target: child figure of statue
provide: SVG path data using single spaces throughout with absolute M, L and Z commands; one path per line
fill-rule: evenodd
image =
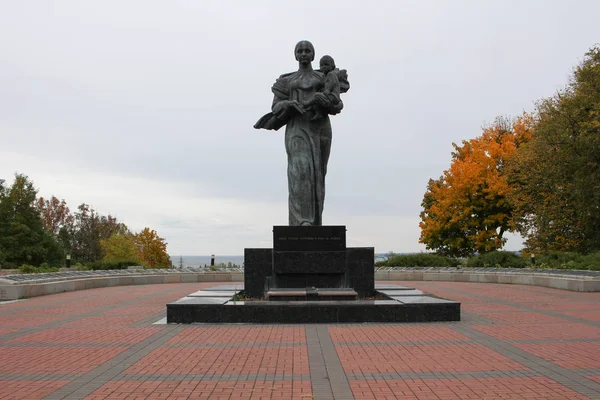
M 320 60 L 320 67 L 319 71 L 325 74 L 325 82 L 324 89 L 321 93 L 325 94 L 330 103 L 334 106 L 340 104 L 340 82 L 338 76 L 339 70 L 336 68 L 334 59 L 330 55 L 325 55 Z M 314 114 L 311 120 L 317 120 L 324 117 L 326 114 L 326 110 L 319 106 L 320 105 L 314 97 L 302 103 L 302 105 L 305 109 L 309 109 L 313 110 Z

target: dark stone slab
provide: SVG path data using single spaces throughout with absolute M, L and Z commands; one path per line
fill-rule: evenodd
M 187 298 L 167 305 L 167 323 L 190 323 L 194 322 L 211 323 L 219 322 L 230 323 L 335 323 L 366 322 L 417 322 L 440 321 L 460 321 L 460 303 L 429 297 L 430 302 L 425 302 L 425 296 L 420 296 L 419 302 L 408 303 L 392 300 L 318 301 L 254 301 L 234 302 L 230 300 L 223 304 L 223 298 L 218 298 L 217 304 L 206 304 L 207 298 Z M 419 296 L 405 296 L 406 299 L 414 299 Z
M 273 250 L 269 248 L 268 249 L 260 248 L 246 248 L 244 252 L 244 290 L 249 297 L 253 297 L 262 298 L 266 285 L 266 278 L 272 274 L 272 266 Z
M 374 248 L 370 247 L 357 247 L 353 248 L 347 248 L 347 266 L 346 279 L 348 287 L 352 288 L 358 293 L 360 297 L 371 297 L 374 293 L 375 288 L 374 273 Z
M 274 284 L 268 288 L 304 288 L 313 286 L 319 288 L 331 288 L 348 287 L 345 280 L 344 275 L 338 274 L 278 274 L 273 276 L 272 283 Z
M 273 226 L 273 251 L 342 251 L 346 249 L 346 226 Z
M 346 249 L 339 251 L 278 251 L 274 250 L 273 259 L 273 274 L 343 274 L 346 269 Z
M 211 323 L 217 323 L 224 322 L 221 311 L 221 307 L 218 306 L 202 305 L 197 304 L 193 306 L 179 303 L 167 304 L 167 323 L 189 324 L 198 322 Z M 243 315 L 241 318 L 245 318 Z
M 342 289 L 338 288 L 328 289 L 327 288 L 323 289 L 310 288 L 302 289 L 291 289 L 288 288 L 284 289 L 272 289 L 267 292 L 266 296 L 269 301 L 329 301 L 333 300 L 337 301 L 344 300 L 357 300 L 357 293 L 351 289 Z

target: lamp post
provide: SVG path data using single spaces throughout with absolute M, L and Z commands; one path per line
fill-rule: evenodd
M 66 256 L 66 268 L 70 268 L 71 266 L 71 256 L 72 255 L 68 254 Z
M 215 264 L 215 256 L 213 253 L 211 256 L 211 264 L 209 265 L 214 266 Z

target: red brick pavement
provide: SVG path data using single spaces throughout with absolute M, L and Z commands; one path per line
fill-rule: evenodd
M 0 374 L 81 374 L 89 372 L 92 369 L 108 361 L 126 349 L 126 347 L 37 347 L 30 349 L 19 347 L 0 347 Z
M 134 344 L 139 342 L 160 331 L 160 327 L 126 328 L 114 329 L 113 327 L 109 328 L 69 328 L 61 327 L 59 328 L 50 328 L 37 332 L 29 334 L 7 341 L 7 343 L 25 343 L 58 344 Z
M 565 324 L 551 323 L 544 324 L 538 323 L 533 324 L 513 324 L 491 325 L 477 325 L 472 327 L 475 329 L 489 335 L 502 340 L 534 340 L 538 339 L 553 340 L 578 339 L 600 339 L 600 328 L 596 327 L 592 327 L 579 323 L 563 323 Z
M 450 282 L 399 282 L 433 294 L 462 302 L 463 322 L 426 324 L 350 324 L 326 326 L 334 351 L 328 352 L 326 342 L 308 344 L 304 325 L 193 325 L 189 326 L 153 325 L 153 317 L 159 319 L 167 303 L 218 283 L 174 284 L 115 287 L 65 293 L 0 304 L 0 399 L 77 398 L 105 399 L 200 398 L 213 399 L 312 399 L 315 392 L 313 385 L 326 384 L 347 386 L 356 399 L 536 399 L 579 399 L 600 397 L 600 358 L 600 293 L 578 293 L 538 287 Z M 348 380 L 314 375 L 309 354 L 322 354 L 329 370 L 334 371 L 337 362 Z M 309 352 L 309 346 L 325 346 L 322 350 Z
M 70 382 L 66 380 L 43 381 L 27 380 L 0 380 L 0 399 L 5 400 L 30 399 L 40 399 L 55 391 Z
M 600 342 L 582 343 L 558 343 L 554 342 L 545 344 L 515 344 L 515 346 L 527 352 L 535 355 L 562 367 L 568 369 L 581 369 L 588 368 L 600 369 Z
M 380 342 L 384 343 L 397 342 L 428 341 L 458 341 L 467 340 L 468 338 L 448 327 L 430 324 L 421 324 L 417 325 L 405 324 L 399 325 L 376 325 L 366 326 L 362 325 L 350 327 L 343 326 L 339 327 L 333 326 L 329 328 L 329 332 L 334 342 L 344 342 L 349 343 L 356 342 L 369 342 L 373 343 Z
M 532 378 L 486 378 L 476 379 L 470 378 L 460 379 L 421 379 L 387 380 L 352 381 L 351 385 L 353 393 L 357 399 L 380 399 L 384 400 L 397 399 L 413 399 L 424 400 L 435 399 L 454 400 L 477 399 L 536 399 L 575 400 L 588 398 L 577 393 L 549 379 L 542 377 Z
M 346 373 L 381 373 L 394 372 L 398 373 L 407 372 L 463 372 L 486 371 L 511 371 L 528 369 L 518 363 L 479 344 L 448 344 L 444 345 L 414 345 L 392 346 L 373 345 L 355 346 L 338 346 L 337 351 Z
M 246 344 L 265 343 L 273 344 L 282 343 L 290 344 L 291 343 L 306 343 L 306 337 L 304 328 L 298 327 L 269 326 L 265 327 L 234 326 L 225 326 L 221 327 L 200 327 L 186 328 L 176 336 L 169 340 L 168 344 L 190 344 L 194 343 L 215 344 L 242 343 Z
M 161 347 L 155 350 L 124 372 L 130 374 L 255 374 L 259 373 L 266 374 L 308 374 L 308 358 L 306 348 L 298 347 L 262 347 L 236 346 L 227 348 L 219 347 Z
M 310 381 L 306 380 L 293 381 L 247 381 L 229 382 L 207 381 L 188 381 L 114 381 L 106 383 L 85 399 L 91 400 L 112 399 L 166 399 L 209 399 L 213 400 L 226 399 L 252 400 L 273 399 L 288 400 L 286 399 L 303 400 L 312 399 Z

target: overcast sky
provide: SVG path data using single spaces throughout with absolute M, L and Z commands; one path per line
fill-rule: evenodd
M 346 108 L 332 119 L 333 141 L 326 183 L 324 225 L 347 225 L 348 246 L 374 246 L 377 252 L 412 252 L 426 249 L 418 241 L 420 204 L 429 178 L 437 178 L 450 164 L 452 143 L 481 135 L 481 128 L 499 116 L 516 116 L 565 85 L 572 69 L 594 43 L 600 42 L 600 1 L 517 0 L 475 1 L 246 1 L 26 1 L 0 0 L 0 177 L 12 183 L 15 171 L 28 175 L 43 196 L 63 197 L 73 211 L 83 201 L 103 214 L 111 214 L 137 232 L 148 225 L 167 240 L 170 255 L 243 254 L 244 247 L 271 247 L 272 225 L 287 225 L 287 185 L 284 131 L 254 130 L 253 123 L 271 108 L 271 86 L 280 74 L 298 69 L 292 53 L 297 40 L 312 40 L 318 57 L 330 53 L 339 67 L 348 70 L 351 90 L 342 97 Z M 520 239 L 510 238 L 507 249 L 520 249 Z

